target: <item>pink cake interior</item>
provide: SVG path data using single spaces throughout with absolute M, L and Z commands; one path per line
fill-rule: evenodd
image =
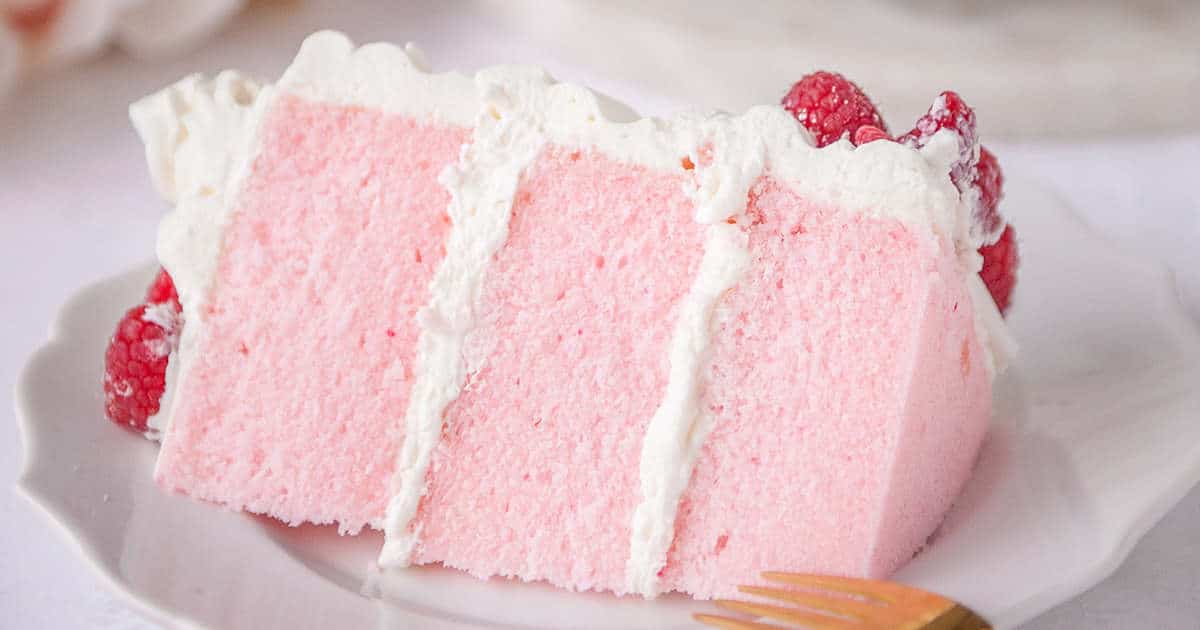
M 990 413 L 990 383 L 973 327 L 972 307 L 955 263 L 953 248 L 920 239 L 898 222 L 817 207 L 767 178 L 752 191 L 749 212 L 752 268 L 721 304 L 703 405 L 717 416 L 681 505 L 663 586 L 705 597 L 734 595 L 736 584 L 757 582 L 759 572 L 767 569 L 883 577 L 909 559 L 933 532 L 969 474 Z
M 720 305 L 702 402 L 716 417 L 681 505 L 662 586 L 704 597 L 728 594 L 766 568 L 884 577 L 912 556 L 930 535 L 968 476 L 990 412 L 990 383 L 953 246 L 919 237 L 899 222 L 815 206 L 767 178 L 754 187 L 746 223 L 754 263 Z M 294 523 L 337 523 L 344 532 L 378 525 L 385 511 L 414 369 L 415 312 L 428 302 L 428 282 L 444 254 L 449 196 L 436 179 L 470 135 L 464 128 L 283 97 L 264 123 L 262 147 L 228 227 L 193 364 L 179 383 L 173 418 L 155 474 L 163 487 Z M 617 162 L 593 151 L 549 147 L 525 171 L 515 199 L 508 239 L 488 267 L 465 355 L 474 367 L 460 396 L 448 407 L 415 525 L 421 529 L 415 562 L 440 562 L 481 576 L 506 575 L 577 589 L 623 590 L 633 511 L 639 499 L 639 458 L 647 424 L 662 400 L 678 306 L 696 276 L 706 234 L 683 190 L 686 171 L 661 172 Z
M 511 575 L 577 589 L 622 589 L 629 548 L 630 523 L 639 495 L 639 456 L 646 427 L 662 398 L 668 376 L 667 347 L 676 322 L 676 306 L 689 289 L 702 255 L 704 229 L 692 220 L 693 208 L 683 192 L 684 172 L 663 173 L 616 162 L 598 154 L 551 147 L 526 170 L 515 201 L 508 240 L 487 271 L 480 314 L 481 324 L 468 341 L 470 347 L 488 351 L 486 361 L 445 415 L 446 427 L 432 463 L 429 491 L 417 517 L 421 532 L 418 561 L 442 563 L 480 575 Z
M 239 509 L 268 514 L 289 522 L 339 523 L 341 530 L 352 532 L 381 521 L 408 399 L 416 336 L 414 313 L 428 301 L 427 284 L 444 253 L 449 195 L 435 180 L 441 170 L 456 159 L 469 130 L 352 108 L 311 104 L 284 96 L 264 123 L 262 147 L 226 233 L 213 290 L 204 311 L 204 334 L 190 370 L 179 386 L 172 427 L 163 445 L 155 477 L 162 486 Z

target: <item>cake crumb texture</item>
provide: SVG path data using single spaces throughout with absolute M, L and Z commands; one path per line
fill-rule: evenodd
M 486 272 L 477 328 L 467 337 L 467 362 L 477 366 L 458 399 L 446 410 L 444 435 L 432 461 L 428 491 L 416 521 L 421 530 L 417 562 L 440 562 L 481 577 L 501 575 L 540 580 L 571 589 L 623 590 L 632 514 L 639 498 L 638 463 L 646 427 L 661 399 L 668 379 L 667 348 L 675 325 L 677 306 L 688 290 L 703 253 L 704 226 L 692 221 L 693 206 L 684 193 L 684 172 L 662 172 L 615 161 L 595 152 L 551 145 L 527 169 L 515 197 L 508 240 Z
M 204 331 L 178 399 L 155 475 L 161 486 L 238 509 L 271 515 L 290 524 L 337 522 L 341 531 L 352 533 L 381 521 L 403 429 L 417 330 L 413 315 L 428 299 L 427 284 L 441 258 L 449 223 L 445 211 L 450 195 L 436 182 L 440 170 L 456 160 L 469 129 L 351 107 L 315 104 L 282 95 L 262 124 L 261 146 L 225 232 L 216 283 L 202 311 Z
M 908 560 L 933 531 L 968 475 L 989 416 L 990 386 L 982 352 L 975 338 L 970 301 L 951 246 L 917 236 L 900 222 L 815 206 L 767 177 L 754 188 L 748 211 L 752 264 L 741 282 L 719 307 L 702 407 L 716 417 L 680 506 L 675 539 L 663 577 L 663 586 L 705 598 L 736 595 L 736 585 L 759 582 L 759 571 L 780 570 L 883 578 Z

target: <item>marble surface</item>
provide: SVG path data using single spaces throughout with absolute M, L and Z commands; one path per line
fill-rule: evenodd
M 126 103 L 189 72 L 237 66 L 266 77 L 277 75 L 305 32 L 328 26 L 345 30 L 358 40 L 419 40 L 438 68 L 475 67 L 492 61 L 542 62 L 561 78 L 590 83 L 650 113 L 669 113 L 672 99 L 644 93 L 596 70 L 569 66 L 543 45 L 515 36 L 486 11 L 461 14 L 451 8 L 413 3 L 387 9 L 368 4 L 350 13 L 333 4 L 268 3 L 244 17 L 200 51 L 136 63 L 118 53 L 27 82 L 0 107 L 0 295 L 4 295 L 0 329 L 0 482 L 10 487 L 20 468 L 21 446 L 13 415 L 10 387 L 27 355 L 42 342 L 55 309 L 78 287 L 134 266 L 150 256 L 156 223 L 164 210 L 146 177 L 140 145 L 125 117 Z M 1177 273 L 1181 300 L 1200 323 L 1200 185 L 1200 134 L 1139 137 L 1117 134 L 1073 142 L 989 142 L 1009 170 L 1042 180 L 1117 244 L 1169 265 Z M 1084 595 L 1057 607 L 1025 626 L 1029 630 L 1154 628 L 1190 630 L 1200 616 L 1200 488 L 1194 490 L 1140 543 L 1117 573 Z M 10 490 L 0 495 L 0 627 L 33 627 L 118 629 L 151 627 L 96 581 L 70 547 L 23 499 Z

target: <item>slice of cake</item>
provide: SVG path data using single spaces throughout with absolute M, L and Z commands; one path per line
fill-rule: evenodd
M 109 415 L 163 440 L 154 478 L 166 490 L 295 523 L 336 523 L 342 533 L 383 529 L 382 566 L 439 563 L 481 576 L 513 576 L 567 587 L 647 595 L 678 589 L 701 598 L 728 594 L 766 568 L 883 577 L 911 558 L 939 523 L 969 474 L 990 415 L 991 381 L 1010 348 L 999 311 L 980 277 L 980 248 L 999 239 L 998 174 L 981 165 L 969 110 L 943 97 L 915 132 L 892 142 L 878 119 L 826 138 L 804 128 L 847 120 L 836 98 L 811 107 L 764 107 L 743 114 L 640 119 L 622 106 L 529 68 L 495 67 L 472 76 L 427 73 L 413 53 L 380 43 L 357 49 L 337 33 L 311 36 L 278 83 L 261 87 L 233 73 L 186 79 L 131 108 L 157 185 L 175 208 L 159 229 L 158 255 L 178 294 L 160 290 L 127 317 L 109 353 Z

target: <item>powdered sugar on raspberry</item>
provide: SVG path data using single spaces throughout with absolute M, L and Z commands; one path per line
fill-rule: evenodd
M 984 239 L 984 243 L 989 245 L 995 243 L 1005 228 L 1006 223 L 998 210 L 999 202 L 1003 195 L 1003 174 L 995 157 L 987 148 L 980 145 L 979 158 L 975 168 L 973 184 L 970 188 L 973 195 L 978 195 L 979 213 L 972 218 L 978 224 L 980 232 Z M 989 238 L 995 233 L 995 238 Z
M 926 114 L 919 119 L 913 129 L 898 139 L 901 143 L 918 149 L 929 143 L 935 134 L 944 129 L 954 131 L 958 144 L 958 159 L 951 164 L 950 176 L 971 213 L 970 237 L 977 247 L 996 242 L 1005 225 L 984 200 L 978 185 L 979 174 L 977 168 L 980 157 L 980 147 L 977 135 L 975 113 L 957 93 L 946 90 L 936 98 Z
M 168 301 L 147 305 L 142 315 L 142 321 L 157 325 L 166 330 L 172 339 L 172 344 L 177 341 L 181 320 L 178 304 Z

